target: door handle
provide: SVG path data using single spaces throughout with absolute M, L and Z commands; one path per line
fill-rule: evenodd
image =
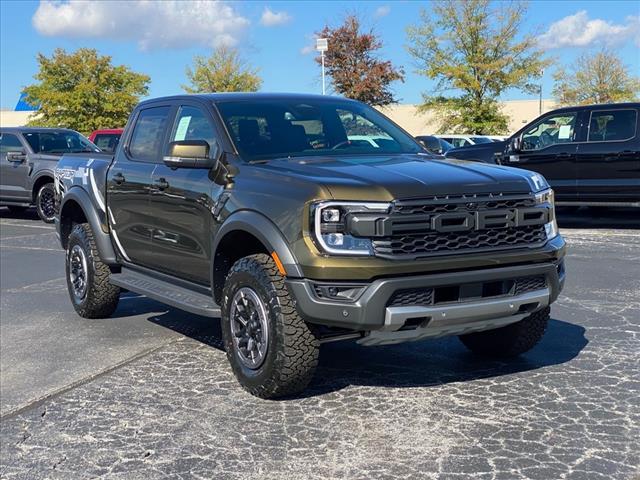
M 164 190 L 168 188 L 169 188 L 169 184 L 164 177 L 161 177 L 161 178 L 154 180 L 154 185 L 160 190 Z
M 557 154 L 556 158 L 563 159 L 567 159 L 572 157 L 572 155 L 568 153 L 564 152 Z
M 112 179 L 115 183 L 119 185 L 125 182 L 125 176 L 120 172 L 118 172 L 113 175 Z
M 635 152 L 630 150 L 626 150 L 618 153 L 619 158 L 620 157 L 624 157 L 637 155 L 640 156 L 640 152 Z

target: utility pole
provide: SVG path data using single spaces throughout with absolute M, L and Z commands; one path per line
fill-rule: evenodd
M 543 114 L 542 110 L 543 110 L 542 100 L 543 82 L 544 70 L 541 70 L 541 74 L 539 88 L 539 115 Z
M 322 77 L 322 95 L 326 95 L 325 80 L 325 53 L 328 49 L 328 39 L 324 38 L 318 38 L 316 42 L 316 50 L 321 53 Z

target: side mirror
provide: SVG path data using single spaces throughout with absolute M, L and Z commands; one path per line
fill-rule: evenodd
M 26 153 L 23 151 L 11 151 L 6 153 L 7 162 L 8 161 L 14 163 L 21 163 L 25 161 L 26 159 Z
M 522 146 L 522 136 L 520 135 L 516 137 L 513 137 L 510 141 L 509 146 L 510 144 L 510 150 L 514 152 L 518 152 L 521 150 Z
M 221 157 L 222 152 L 217 141 L 211 147 L 208 142 L 203 140 L 185 140 L 181 141 L 174 141 L 169 144 L 167 155 L 163 157 L 164 164 L 172 168 L 183 168 L 210 169 L 216 167 Z

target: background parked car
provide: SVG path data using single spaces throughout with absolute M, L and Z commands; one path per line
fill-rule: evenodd
M 54 168 L 63 153 L 101 152 L 96 146 L 76 131 L 65 129 L 16 127 L 0 129 L 0 206 L 8 206 L 12 212 L 19 212 L 35 204 L 39 216 L 45 222 L 52 223 L 54 219 Z
M 508 136 L 498 135 L 487 135 L 486 137 L 490 139 L 494 142 L 503 141 L 508 139 L 509 138 Z
M 466 147 L 472 145 L 488 143 L 492 143 L 492 140 L 486 136 L 476 135 L 449 134 L 448 134 L 443 135 L 436 135 L 437 137 L 442 139 L 446 141 L 452 145 L 456 148 Z
M 640 103 L 612 104 L 568 107 L 548 112 L 524 127 L 506 141 L 449 150 L 447 158 L 466 159 L 518 167 L 538 172 L 546 178 L 556 193 L 557 205 L 574 206 L 623 206 L 640 207 L 640 136 L 639 127 Z
M 103 151 L 109 153 L 115 152 L 116 147 L 119 142 L 123 129 L 99 129 L 101 130 L 96 130 L 89 135 L 89 140 L 97 146 Z
M 444 155 L 448 151 L 454 148 L 450 143 L 443 139 L 430 135 L 422 135 L 414 137 L 422 143 L 429 152 L 435 154 L 440 155 Z

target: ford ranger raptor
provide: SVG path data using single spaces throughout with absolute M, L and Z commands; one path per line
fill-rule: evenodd
M 66 276 L 70 298 L 77 313 L 86 318 L 106 318 L 116 310 L 122 290 L 136 292 L 191 313 L 220 319 L 226 355 L 241 386 L 262 399 L 293 395 L 304 389 L 313 377 L 322 343 L 350 339 L 368 347 L 445 336 L 458 336 L 464 345 L 481 356 L 513 357 L 528 351 L 543 337 L 551 309 L 563 286 L 565 245 L 556 225 L 553 192 L 540 174 L 504 166 L 436 159 L 396 124 L 368 105 L 341 98 L 308 95 L 236 93 L 165 97 L 141 102 L 133 111 L 114 155 L 99 153 L 63 155 L 56 169 L 56 228 L 66 255 Z

